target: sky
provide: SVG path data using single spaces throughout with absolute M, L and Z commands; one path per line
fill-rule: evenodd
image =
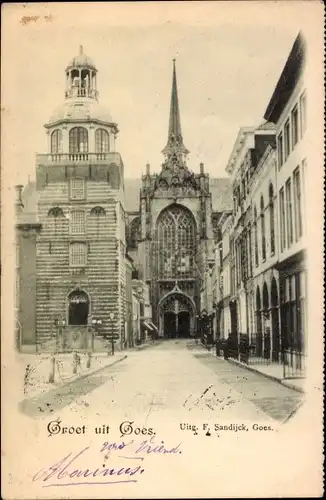
M 120 130 L 116 146 L 123 159 L 126 177 L 140 177 L 148 161 L 153 172 L 159 172 L 163 158 L 161 151 L 166 144 L 167 136 L 172 76 L 172 59 L 176 57 L 176 63 L 181 123 L 185 146 L 190 150 L 188 167 L 198 173 L 200 161 L 204 163 L 206 171 L 213 177 L 226 176 L 225 168 L 240 127 L 259 125 L 297 34 L 304 22 L 301 10 L 299 15 L 275 2 L 266 2 L 264 10 L 259 2 L 241 2 L 193 3 L 100 4 L 28 4 L 24 6 L 5 5 L 3 27 L 2 106 L 6 129 L 4 144 L 6 165 L 10 167 L 16 182 L 23 184 L 35 178 L 35 153 L 47 153 L 47 137 L 43 127 L 56 107 L 64 101 L 65 79 L 64 70 L 70 59 L 78 54 L 80 43 L 84 48 L 84 52 L 94 60 L 98 70 L 98 86 L 100 103 L 109 109 Z

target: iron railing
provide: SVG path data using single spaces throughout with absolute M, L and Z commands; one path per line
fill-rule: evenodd
M 226 359 L 231 358 L 249 365 L 278 365 L 283 368 L 283 378 L 303 378 L 305 375 L 306 361 L 306 354 L 300 350 L 294 347 L 280 348 L 282 347 L 274 344 L 270 335 L 264 335 L 261 333 L 246 334 L 242 333 L 230 333 L 227 339 L 221 339 L 217 340 L 216 350 L 217 356 L 223 354 Z

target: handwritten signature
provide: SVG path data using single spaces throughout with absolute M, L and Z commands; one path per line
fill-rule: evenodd
M 133 466 L 108 466 L 104 463 L 100 466 L 82 466 L 78 465 L 79 458 L 85 458 L 86 454 L 90 448 L 88 445 L 76 453 L 72 452 L 60 459 L 55 463 L 38 471 L 32 478 L 33 482 L 42 481 L 42 487 L 59 486 L 94 485 L 125 483 L 137 483 L 138 477 L 144 473 L 145 469 L 141 465 Z M 153 437 L 149 440 L 145 440 L 140 443 L 136 443 L 132 440 L 127 443 L 123 442 L 117 443 L 104 442 L 100 449 L 100 456 L 103 463 L 103 454 L 106 461 L 110 452 L 115 452 L 128 449 L 129 454 L 117 457 L 126 460 L 144 460 L 144 455 L 154 454 L 175 455 L 182 453 L 181 444 L 171 447 L 166 447 L 163 440 L 158 444 L 156 444 Z

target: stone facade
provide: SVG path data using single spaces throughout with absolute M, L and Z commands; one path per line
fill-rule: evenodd
M 49 136 L 48 150 L 45 154 L 37 155 L 36 166 L 37 212 L 41 230 L 36 239 L 36 330 L 37 342 L 45 348 L 53 336 L 61 335 L 58 343 L 61 349 L 100 349 L 105 346 L 104 338 L 114 335 L 117 340 L 117 349 L 125 346 L 126 298 L 125 251 L 125 219 L 123 201 L 123 164 L 120 156 L 113 148 L 117 127 L 99 106 L 96 84 L 96 67 L 82 52 L 66 68 L 67 81 L 66 98 L 62 107 L 57 109 L 45 126 Z M 109 318 L 113 312 L 114 320 Z
M 304 41 L 299 33 L 264 116 L 266 121 L 257 128 L 241 127 L 226 169 L 231 179 L 233 194 L 233 209 L 231 215 L 226 213 L 219 219 L 213 271 L 213 283 L 207 266 L 202 294 L 203 300 L 207 302 L 206 308 L 210 310 L 212 302 L 217 304 L 214 336 L 221 339 L 231 337 L 230 345 L 237 345 L 235 351 L 267 363 L 283 363 L 285 376 L 302 375 L 304 371 L 306 335 L 306 293 L 307 270 L 305 255 L 306 244 L 305 197 L 305 172 L 308 162 L 306 152 L 306 102 L 307 96 L 304 61 L 305 49 Z M 249 350 L 241 351 L 241 342 L 247 343 Z
M 131 251 L 141 279 L 150 285 L 153 321 L 158 326 L 160 336 L 171 337 L 182 337 L 195 336 L 198 328 L 197 319 L 200 313 L 200 290 L 202 277 L 208 261 L 208 256 L 212 254 L 214 245 L 212 198 L 209 175 L 204 173 L 204 165 L 200 164 L 200 172 L 196 175 L 188 168 L 187 161 L 188 151 L 184 145 L 181 130 L 175 66 L 173 72 L 169 128 L 167 145 L 163 150 L 164 160 L 159 174 L 151 174 L 149 164 L 141 181 L 139 197 L 140 212 L 128 211 L 128 251 Z

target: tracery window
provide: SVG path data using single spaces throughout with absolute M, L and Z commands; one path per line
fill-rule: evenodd
M 75 127 L 70 130 L 69 135 L 69 153 L 84 153 L 88 152 L 88 130 L 82 127 Z
M 105 153 L 109 152 L 109 136 L 108 132 L 104 129 L 97 129 L 95 133 L 95 149 L 96 153 Z
M 194 271 L 196 252 L 196 224 L 193 216 L 189 210 L 178 205 L 172 205 L 161 212 L 158 218 L 155 234 L 156 268 L 158 279 L 180 279 L 193 277 Z

